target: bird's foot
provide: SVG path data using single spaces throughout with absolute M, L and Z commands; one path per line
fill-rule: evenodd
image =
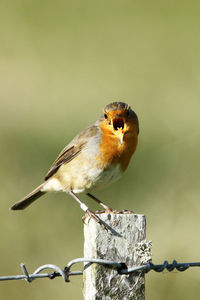
M 113 209 L 109 207 L 106 207 L 105 213 L 112 213 L 113 211 Z
M 99 210 L 94 213 L 99 214 L 106 213 L 110 214 L 108 213 L 115 214 L 134 214 L 134 212 L 129 210 L 123 209 L 125 210 L 120 210 L 112 209 L 108 207 L 105 211 L 103 210 Z
M 86 215 L 82 217 L 83 222 L 85 223 L 85 221 L 88 216 L 98 223 L 103 229 L 107 230 L 106 226 L 104 224 L 100 218 L 95 214 L 99 212 L 94 212 L 89 209 L 86 211 Z
M 111 209 L 110 207 L 106 207 L 105 210 L 99 210 L 94 213 L 96 214 L 100 214 L 105 213 L 110 214 L 108 213 L 112 213 L 116 210 Z

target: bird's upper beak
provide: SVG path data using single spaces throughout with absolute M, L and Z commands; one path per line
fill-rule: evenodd
M 123 118 L 119 116 L 116 115 L 112 120 L 112 122 L 114 133 L 119 139 L 120 140 L 120 144 L 124 143 L 123 142 L 124 134 L 125 126 L 125 122 Z

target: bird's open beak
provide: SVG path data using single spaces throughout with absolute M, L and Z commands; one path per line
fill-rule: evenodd
M 125 123 L 123 118 L 121 117 L 115 117 L 114 119 L 113 117 L 112 123 L 114 131 L 114 134 L 119 138 L 120 142 L 121 145 L 123 143 L 124 131 Z

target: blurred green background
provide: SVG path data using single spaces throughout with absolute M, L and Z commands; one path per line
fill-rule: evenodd
M 0 0 L 0 140 L 1 170 L 0 233 L 1 237 L 0 250 L 0 275 L 21 274 L 19 263 L 24 262 L 30 272 L 42 264 L 51 263 L 64 267 L 69 260 L 83 256 L 83 234 L 82 213 L 75 201 L 64 194 L 46 195 L 27 210 L 20 212 L 12 212 L 8 210 L 11 205 L 29 192 L 43 180 L 44 175 L 59 152 L 80 130 L 94 122 L 99 116 L 104 106 L 113 101 L 127 101 L 137 113 L 140 121 L 140 132 L 138 149 L 127 172 L 119 182 L 98 193 L 98 197 L 115 209 L 130 209 L 147 216 L 147 239 L 153 241 L 153 263 L 162 263 L 165 259 L 183 262 L 200 260 L 200 242 L 198 236 L 200 220 L 200 207 L 199 203 L 200 187 L 199 181 L 200 167 L 200 98 L 200 1 L 122 1 L 114 0 L 91 1 L 76 1 Z M 5 300 L 9 299 L 82 299 L 82 277 L 73 277 L 70 284 L 66 284 L 59 278 L 51 282 L 47 279 L 35 281 L 30 285 L 23 281 L 0 282 L 0 298 Z M 146 299 L 196 299 L 200 291 L 200 269 L 196 268 L 180 273 L 149 273 L 146 277 Z M 83 197 L 91 209 L 99 209 L 95 204 Z

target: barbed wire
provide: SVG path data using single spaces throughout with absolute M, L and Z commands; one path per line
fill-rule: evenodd
M 96 263 L 101 265 L 108 266 L 111 268 L 115 269 L 118 274 L 122 275 L 126 275 L 132 273 L 142 272 L 147 273 L 152 270 L 159 272 L 163 272 L 165 269 L 170 272 L 176 270 L 181 272 L 186 270 L 190 267 L 200 267 L 200 262 L 178 263 L 175 259 L 171 264 L 166 261 L 162 264 L 153 264 L 152 262 L 148 262 L 147 264 L 139 266 L 134 266 L 130 268 L 127 268 L 126 264 L 113 261 L 106 260 L 100 259 L 96 259 L 78 258 L 69 262 L 65 268 L 63 269 L 53 264 L 46 264 L 39 267 L 30 275 L 24 263 L 21 263 L 20 265 L 24 275 L 0 276 L 0 281 L 13 280 L 25 280 L 29 283 L 36 279 L 41 278 L 46 278 L 53 279 L 57 277 L 62 277 L 65 282 L 70 282 L 69 278 L 70 276 L 81 275 L 83 274 L 84 270 L 91 266 L 91 264 Z M 78 263 L 87 263 L 82 270 L 78 271 L 71 271 L 71 267 Z M 55 270 L 51 273 L 41 273 L 42 271 L 47 269 Z

